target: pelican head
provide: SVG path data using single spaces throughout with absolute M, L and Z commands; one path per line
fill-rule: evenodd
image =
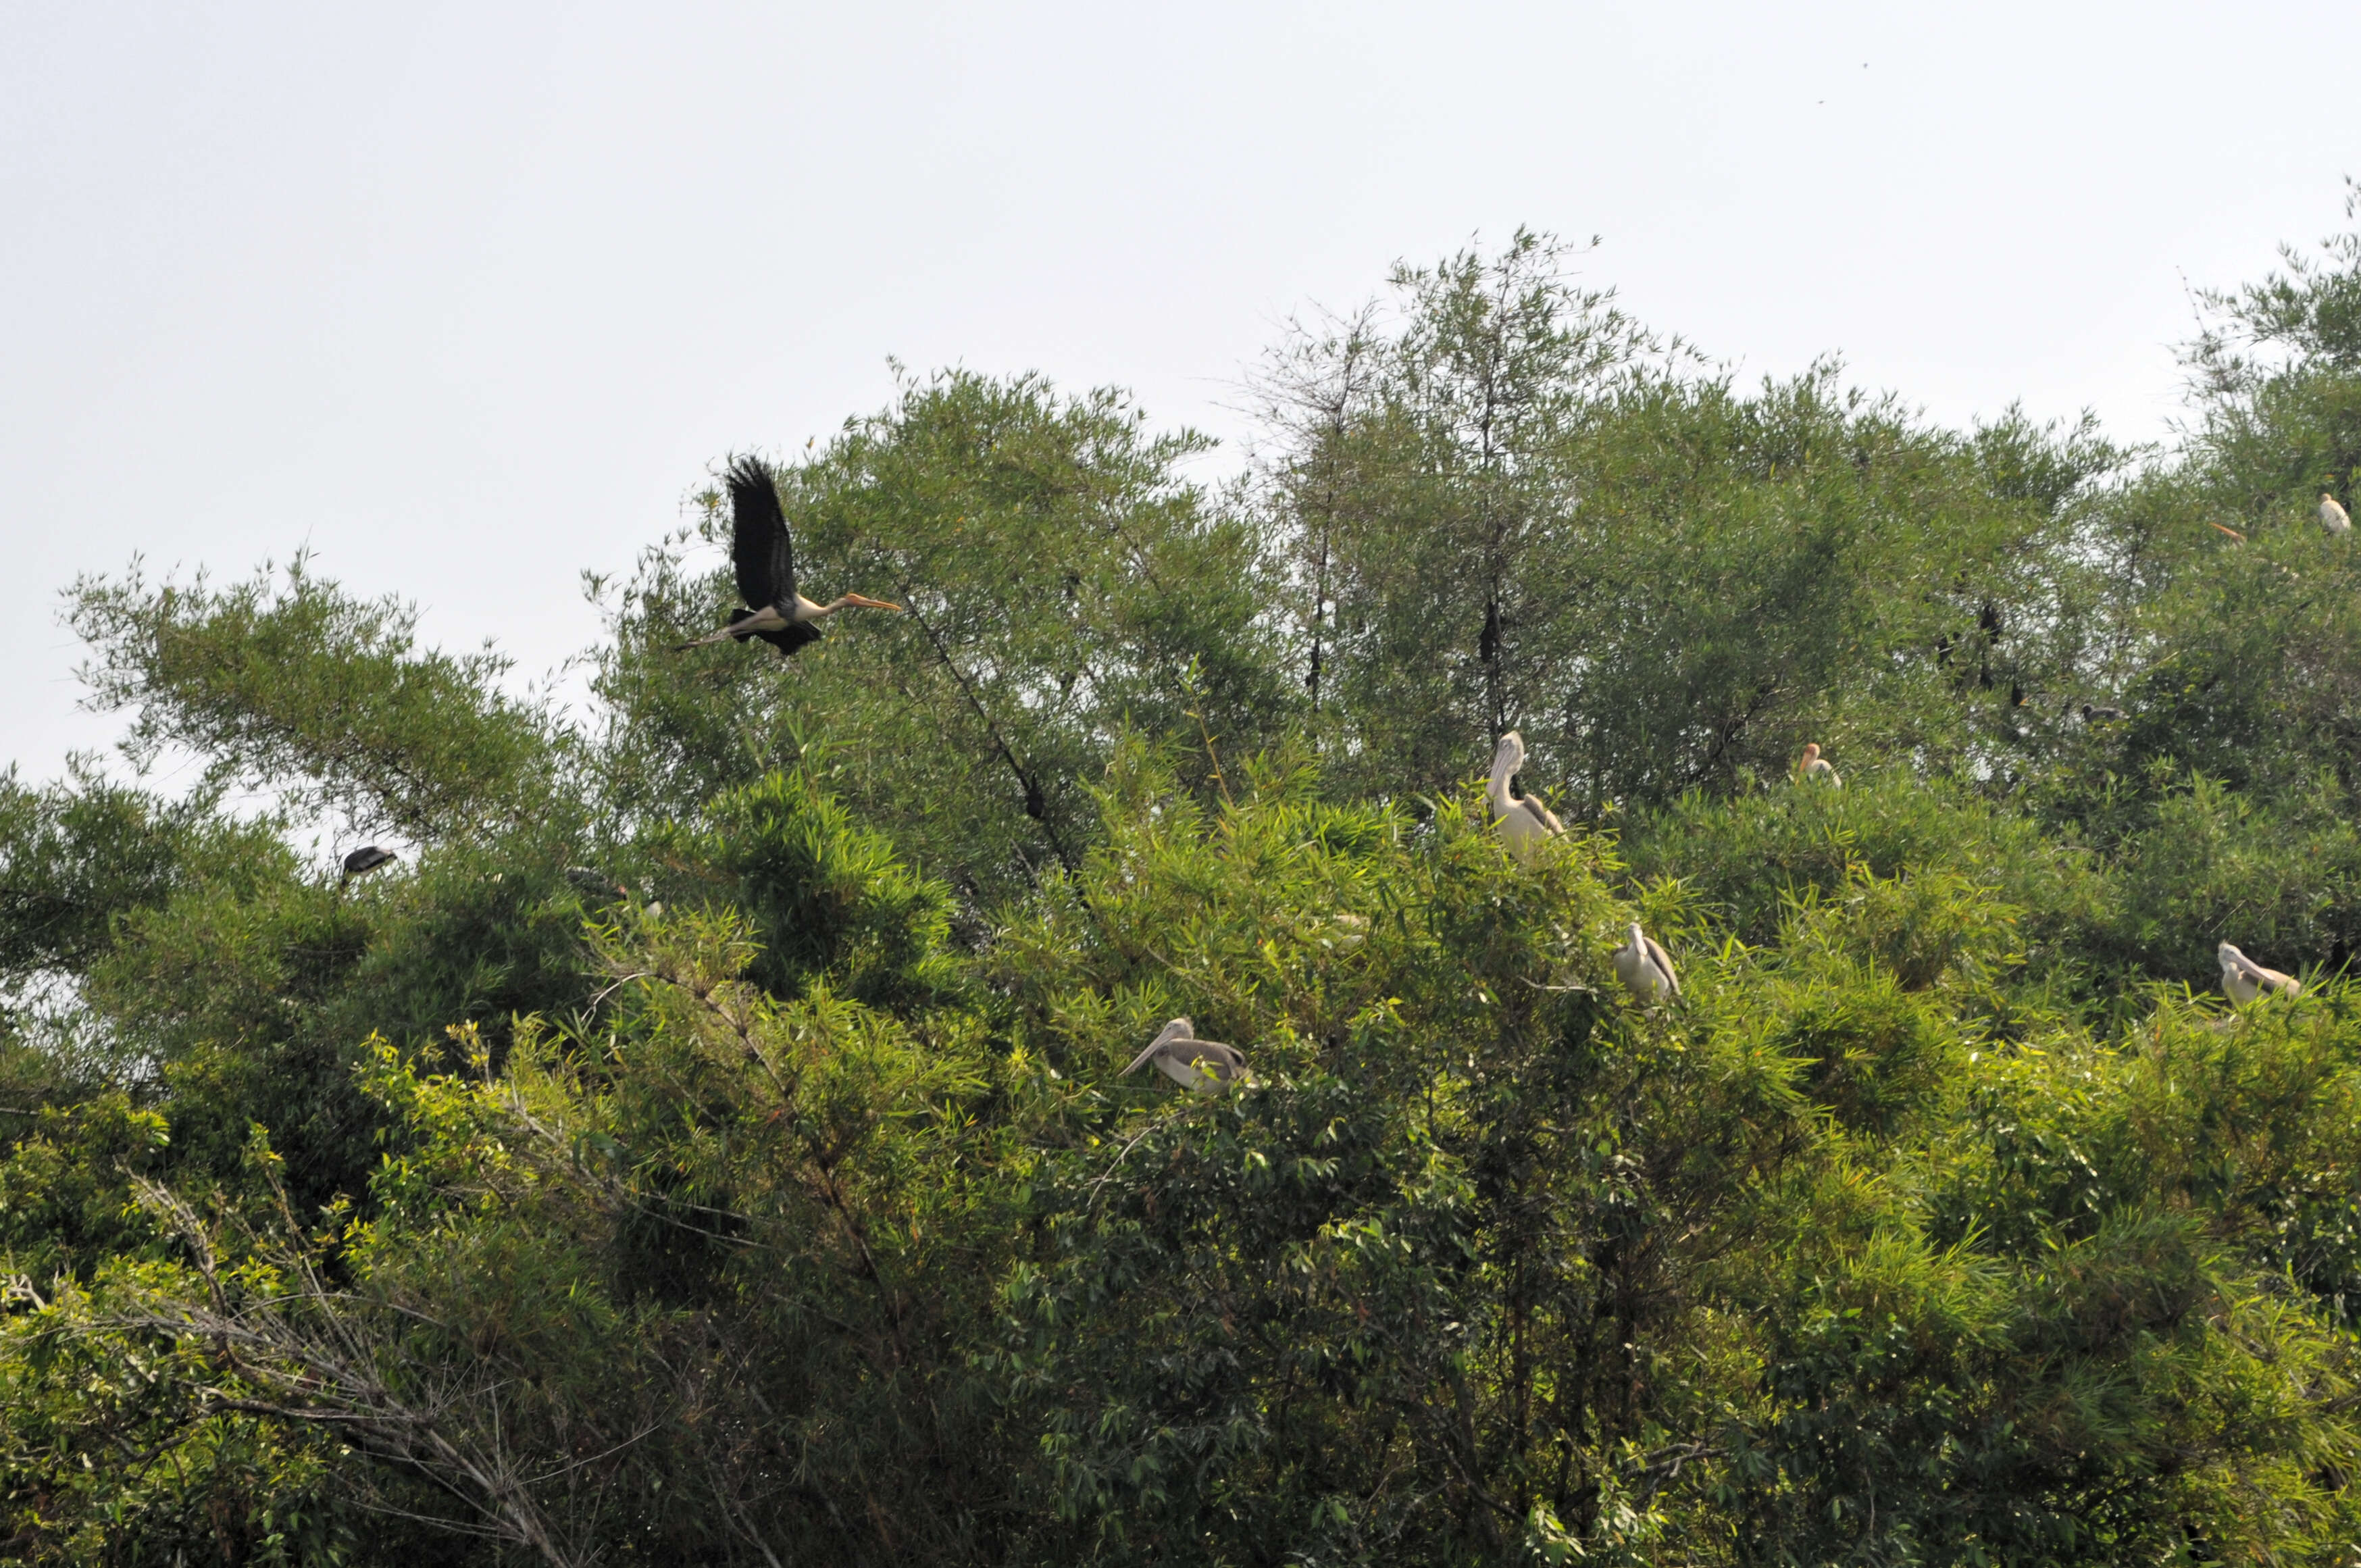
M 1525 745 L 1519 731 L 1511 730 L 1502 735 L 1497 747 L 1492 771 L 1497 775 L 1513 774 L 1522 767 L 1526 757 Z
M 2236 1004 L 2245 1005 L 2266 994 L 2276 994 L 2292 998 L 2301 995 L 2303 988 L 2298 978 L 2257 963 L 2235 946 L 2225 941 L 2217 946 L 2217 959 L 2222 970 L 2224 989 Z
M 1168 1021 L 1159 1035 L 1130 1062 L 1120 1076 L 1127 1076 L 1152 1061 L 1159 1061 L 1165 1047 L 1175 1042 L 1192 1039 L 1194 1033 L 1192 1020 L 1185 1016 L 1177 1016 Z
M 2263 988 L 2254 964 L 2237 947 L 2225 940 L 2217 945 L 2217 961 L 2221 970 L 2223 988 L 2235 1003 L 2242 1005 L 2252 1003 L 2260 995 Z
M 1803 749 L 1802 758 L 1804 766 L 1807 767 L 1821 756 L 1821 748 L 1817 742 L 1806 742 Z

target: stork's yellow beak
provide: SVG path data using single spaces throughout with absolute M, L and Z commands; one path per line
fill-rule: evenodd
M 845 597 L 849 604 L 858 607 L 901 610 L 904 607 L 895 603 L 876 599 L 855 594 L 847 594 Z

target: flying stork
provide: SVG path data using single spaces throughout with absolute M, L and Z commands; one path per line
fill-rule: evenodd
M 1565 831 L 1561 821 L 1535 797 L 1520 794 L 1514 779 L 1527 757 L 1520 732 L 1512 730 L 1503 735 L 1499 742 L 1487 787 L 1491 817 L 1505 844 L 1521 861 L 1529 862 L 1542 842 Z
M 1668 953 L 1659 943 L 1646 935 L 1639 922 L 1630 924 L 1628 945 L 1616 950 L 1612 958 L 1619 979 L 1639 1002 L 1652 1005 L 1668 997 L 1678 998 L 1681 990 Z
M 2224 988 L 2235 1004 L 2246 1005 L 2264 993 L 2279 993 L 2293 998 L 2301 993 L 2301 984 L 2294 977 L 2256 963 L 2233 944 L 2224 941 L 2217 947 L 2217 960 L 2221 967 Z
M 2341 536 L 2350 533 L 2353 524 L 2345 508 L 2329 492 L 2323 492 L 2318 511 L 2319 519 L 2324 530 L 2333 536 Z
M 1151 1062 L 1166 1076 L 1184 1087 L 1202 1093 L 1214 1093 L 1246 1076 L 1245 1055 L 1227 1044 L 1195 1039 L 1192 1021 L 1184 1015 L 1170 1019 L 1152 1042 L 1124 1070 L 1125 1077 Z
M 901 606 L 850 592 L 823 606 L 797 593 L 789 531 L 770 471 L 753 457 L 740 457 L 726 473 L 733 510 L 733 560 L 739 594 L 746 604 L 726 627 L 706 637 L 674 645 L 676 652 L 722 641 L 759 638 L 774 645 L 785 659 L 822 636 L 818 621 L 846 607 L 901 609 Z
M 1822 754 L 1820 746 L 1816 742 L 1807 742 L 1804 748 L 1802 757 L 1798 764 L 1798 776 L 1802 781 L 1825 784 L 1834 787 L 1841 787 L 1841 777 Z

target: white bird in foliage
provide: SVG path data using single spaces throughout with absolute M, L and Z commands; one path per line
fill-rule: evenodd
M 741 457 L 733 464 L 726 475 L 733 509 L 733 562 L 739 593 L 746 604 L 724 628 L 709 636 L 674 645 L 676 652 L 722 641 L 758 638 L 770 642 L 786 658 L 823 635 L 816 622 L 845 608 L 902 609 L 899 605 L 851 593 L 821 606 L 797 593 L 790 535 L 771 473 L 754 458 Z
M 1524 762 L 1526 752 L 1520 732 L 1512 730 L 1500 737 L 1486 790 L 1491 817 L 1505 844 L 1520 861 L 1528 862 L 1543 841 L 1564 832 L 1563 825 L 1537 798 L 1521 794 L 1514 777 Z
M 1841 787 L 1841 778 L 1830 763 L 1822 756 L 1819 745 L 1815 742 L 1806 742 L 1798 767 L 1798 777 L 1804 781 L 1825 784 L 1834 787 Z
M 2224 989 L 2236 1004 L 2246 1005 L 2266 993 L 2278 993 L 2291 997 L 2301 994 L 2301 985 L 2294 977 L 2256 963 L 2233 944 L 2224 941 L 2217 947 L 2217 959 L 2221 967 Z
M 2350 532 L 2353 525 L 2350 518 L 2345 508 L 2329 492 L 2323 492 L 2318 511 L 2319 519 L 2325 531 L 2333 536 L 2341 536 Z
M 1645 934 L 1640 923 L 1634 922 L 1629 926 L 1629 943 L 1612 955 L 1618 978 L 1639 1002 L 1651 1005 L 1680 995 L 1680 986 L 1668 953 L 1660 944 Z
M 1315 933 L 1315 938 L 1334 951 L 1345 951 L 1359 946 L 1367 935 L 1369 924 L 1367 916 L 1350 911 L 1339 911 L 1331 916 L 1325 933 Z
M 1124 1069 L 1125 1077 L 1151 1062 L 1166 1076 L 1187 1089 L 1204 1093 L 1215 1093 L 1247 1075 L 1244 1055 L 1230 1045 L 1194 1038 L 1193 1022 L 1184 1015 L 1170 1020 L 1155 1039 Z

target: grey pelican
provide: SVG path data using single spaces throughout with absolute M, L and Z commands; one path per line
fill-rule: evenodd
M 2233 944 L 2224 941 L 2217 947 L 2217 959 L 2221 968 L 2224 989 L 2236 1004 L 2246 1005 L 2268 992 L 2292 997 L 2301 994 L 2301 985 L 2294 977 L 2256 963 Z
M 1188 1089 L 1203 1093 L 1214 1093 L 1246 1076 L 1244 1054 L 1227 1044 L 1195 1039 L 1192 1021 L 1185 1015 L 1170 1020 L 1154 1040 L 1124 1069 L 1125 1077 L 1151 1062 L 1168 1078 Z
M 1836 787 L 1841 787 L 1841 778 L 1829 762 L 1822 756 L 1819 745 L 1815 742 L 1806 742 L 1797 769 L 1799 778 L 1806 782 L 1821 783 Z
M 1613 953 L 1616 973 L 1626 988 L 1642 1003 L 1650 1005 L 1680 994 L 1680 986 L 1667 951 L 1645 932 L 1636 920 L 1629 926 L 1629 943 Z
M 1493 821 L 1507 848 L 1521 861 L 1528 862 L 1543 840 L 1564 832 L 1563 825 L 1536 797 L 1519 794 L 1514 776 L 1525 762 L 1525 749 L 1520 732 L 1512 730 L 1499 738 L 1486 791 Z
M 733 560 L 739 594 L 746 604 L 725 627 L 708 636 L 673 645 L 675 652 L 723 641 L 760 638 L 778 648 L 784 659 L 819 639 L 822 633 L 816 622 L 845 608 L 902 609 L 899 605 L 850 592 L 823 606 L 797 593 L 789 532 L 773 477 L 765 467 L 752 457 L 741 457 L 726 474 L 733 511 Z
M 398 859 L 398 855 L 374 845 L 366 845 L 348 853 L 342 861 L 343 880 L 346 881 L 376 870 Z
M 2329 492 L 2323 492 L 2318 511 L 2319 519 L 2324 530 L 2333 536 L 2342 536 L 2349 533 L 2352 529 L 2352 521 L 2345 508 Z

